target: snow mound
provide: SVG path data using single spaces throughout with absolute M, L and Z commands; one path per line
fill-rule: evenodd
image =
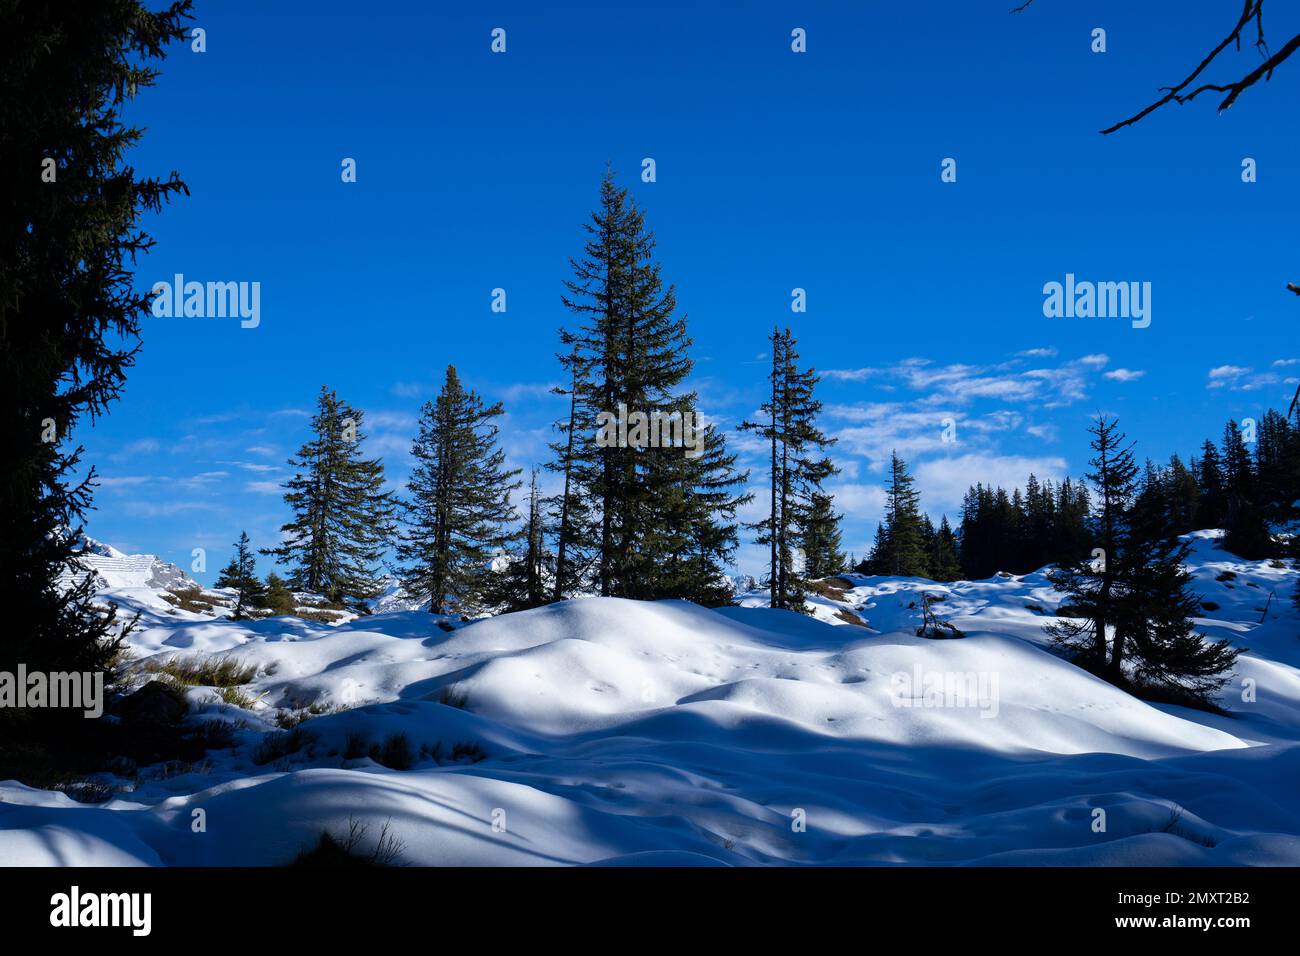
M 145 605 L 131 644 L 138 667 L 176 656 L 235 660 L 250 672 L 241 704 L 221 701 L 213 687 L 188 691 L 196 719 L 238 721 L 237 743 L 194 767 L 145 767 L 106 804 L 87 807 L 58 794 L 0 782 L 0 860 L 21 864 L 268 865 L 287 862 L 327 831 L 342 835 L 359 822 L 372 846 L 387 822 L 406 862 L 424 865 L 639 865 L 890 864 L 1105 865 L 1300 864 L 1300 690 L 1294 605 L 1275 599 L 1260 618 L 1267 592 L 1295 588 L 1295 571 L 1232 558 L 1209 536 L 1196 540 L 1195 586 L 1209 606 L 1204 630 L 1251 646 L 1220 700 L 1226 716 L 1142 702 L 1051 654 L 1043 630 L 1060 600 L 1040 574 L 941 585 L 917 580 L 849 576 L 821 597 L 813 617 L 749 605 L 710 611 L 684 602 L 587 598 L 453 627 L 420 610 L 395 611 L 332 624 L 292 618 L 245 621 L 181 616 Z M 915 637 L 922 592 L 943 596 L 934 609 L 968 635 L 956 641 Z M 195 834 L 189 823 L 201 808 L 208 828 Z

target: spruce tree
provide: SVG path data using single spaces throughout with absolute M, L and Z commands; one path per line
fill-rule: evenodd
M 230 562 L 220 573 L 216 583 L 216 587 L 231 588 L 238 592 L 232 617 L 236 620 L 246 618 L 248 609 L 262 607 L 265 594 L 264 587 L 256 574 L 255 559 L 246 532 L 242 532 L 235 546 L 236 551 Z
M 504 412 L 501 404 L 486 405 L 476 393 L 463 387 L 454 367 L 448 365 L 445 382 L 435 401 L 425 403 L 412 453 L 417 463 L 408 482 L 411 497 L 404 502 L 404 526 L 395 549 L 403 591 L 412 598 L 429 601 L 432 614 L 465 613 L 480 609 L 490 583 L 491 563 L 516 536 L 508 525 L 518 519 L 509 497 L 519 486 L 520 469 L 507 469 L 504 453 L 498 446 L 498 428 L 494 420 Z
M 841 549 L 840 515 L 835 512 L 833 498 L 828 494 L 817 492 L 811 495 L 811 502 L 803 531 L 802 548 L 805 557 L 803 573 L 807 579 L 816 580 L 843 573 L 848 564 Z
M 261 597 L 260 606 L 270 611 L 272 615 L 293 615 L 296 610 L 296 604 L 293 595 L 286 582 L 276 573 L 272 571 L 267 576 L 264 590 Z
M 1186 466 L 1178 455 L 1174 454 L 1170 460 L 1165 480 L 1165 493 L 1168 503 L 1168 517 L 1176 533 L 1185 534 L 1198 529 L 1198 517 L 1201 510 L 1201 497 L 1194 471 Z
M 934 538 L 929 557 L 929 573 L 932 580 L 943 582 L 955 581 L 961 578 L 961 568 L 959 559 L 957 538 L 953 531 L 946 515 L 944 515 Z
M 1135 492 L 1137 470 L 1132 451 L 1115 420 L 1098 416 L 1089 430 L 1094 457 L 1089 461 L 1094 470 L 1088 475 L 1099 495 L 1098 512 L 1095 519 L 1094 538 L 1100 553 L 1086 557 L 1079 555 L 1064 559 L 1047 576 L 1057 590 L 1067 595 L 1069 615 L 1048 628 L 1055 641 L 1081 664 L 1097 673 L 1104 672 L 1108 659 L 1108 628 L 1114 626 L 1118 617 L 1121 559 L 1129 540 L 1127 512 Z
M 654 517 L 640 533 L 638 577 L 625 585 L 625 595 L 643 599 L 679 598 L 709 607 L 732 604 L 733 590 L 725 571 L 733 561 L 738 542 L 738 524 L 734 517 L 736 510 L 752 498 L 742 490 L 748 475 L 737 470 L 735 455 L 727 451 L 723 436 L 710 424 L 698 435 L 699 454 L 686 455 L 681 448 L 649 457 L 646 467 L 649 485 L 656 489 Z M 693 411 L 694 395 L 689 398 Z
M 1062 482 L 1057 491 L 1056 521 L 1052 536 L 1052 549 L 1048 556 L 1049 563 L 1059 564 L 1088 554 L 1092 546 L 1092 537 L 1089 525 L 1089 517 L 1091 510 L 1091 500 L 1085 482 L 1071 480 L 1068 475 Z
M 6 438 L 0 465 L 0 596 L 6 623 L 0 642 L 0 671 L 13 672 L 20 661 L 34 672 L 108 671 L 119 645 L 121 622 L 93 602 L 94 579 L 78 561 L 81 521 L 92 500 L 95 469 L 83 468 L 82 449 L 67 442 L 75 427 L 104 414 L 119 395 L 139 348 L 140 322 L 153 297 L 135 285 L 135 261 L 154 244 L 141 228 L 141 214 L 156 211 L 185 187 L 175 172 L 166 180 L 138 177 L 126 156 L 144 132 L 123 122 L 130 101 L 154 82 L 167 45 L 183 38 L 191 3 L 181 0 L 154 13 L 141 2 L 119 1 L 93 4 L 5 3 L 0 40 L 0 178 L 5 183 L 0 251 L 0 429 Z M 15 710 L 0 708 L 0 777 L 4 777 L 10 728 L 22 721 L 24 745 L 76 751 L 85 734 L 60 731 L 66 722 L 84 726 L 81 714 L 53 708 Z
M 552 598 L 556 602 L 575 595 L 590 587 L 591 571 L 597 560 L 599 542 L 595 514 L 598 508 L 595 493 L 602 471 L 590 448 L 590 437 L 597 432 L 597 418 L 590 399 L 592 392 L 587 375 L 594 371 L 576 336 L 561 330 L 561 341 L 571 348 L 557 356 L 570 378 L 568 386 L 552 388 L 554 393 L 568 398 L 568 416 L 554 425 L 561 437 L 548 445 L 556 457 L 545 466 L 561 478 L 561 492 L 548 503 L 556 535 L 556 561 Z
M 1194 469 L 1198 486 L 1199 498 L 1196 522 L 1198 529 L 1211 529 L 1222 528 L 1227 510 L 1227 504 L 1221 460 L 1218 450 L 1213 441 L 1207 439 L 1203 444 L 1201 455 Z
M 1132 450 L 1115 421 L 1099 416 L 1091 430 L 1094 471 L 1089 475 L 1101 496 L 1094 529 L 1100 552 L 1092 561 L 1065 562 L 1049 574 L 1049 581 L 1069 599 L 1061 609 L 1067 616 L 1049 628 L 1049 632 L 1080 664 L 1116 684 L 1161 699 L 1204 705 L 1209 694 L 1223 685 L 1238 653 L 1225 641 L 1209 641 L 1195 632 L 1190 619 L 1199 612 L 1198 600 L 1188 587 L 1191 579 L 1183 564 L 1190 549 L 1174 532 L 1160 472 L 1149 464 L 1139 486 Z
M 601 186 L 600 205 L 586 227 L 588 237 L 582 258 L 575 259 L 562 302 L 577 318 L 577 327 L 563 331 L 561 360 L 569 378 L 570 411 L 552 468 L 564 476 L 564 490 L 555 510 L 558 514 L 556 596 L 588 586 L 603 595 L 641 598 L 680 597 L 716 602 L 726 600 L 725 562 L 736 546 L 735 510 L 748 499 L 742 490 L 747 476 L 737 470 L 720 431 L 704 428 L 702 453 L 688 455 L 681 442 L 603 441 L 597 424 L 603 416 L 637 414 L 659 422 L 698 423 L 697 397 L 682 387 L 692 367 L 684 318 L 677 316 L 675 290 L 664 282 L 654 256 L 655 240 L 641 211 L 607 171 Z
M 519 546 L 510 555 L 489 586 L 488 602 L 506 611 L 526 610 L 548 604 L 552 596 L 547 586 L 547 576 L 553 573 L 554 562 L 546 549 L 544 509 L 545 505 L 539 490 L 538 471 L 534 468 L 531 474 L 527 502 L 527 514 L 524 526 L 518 538 Z
M 819 378 L 813 369 L 799 369 L 796 342 L 791 331 L 775 328 L 769 337 L 772 347 L 772 366 L 769 376 L 770 398 L 761 405 L 766 421 L 741 423 L 740 430 L 754 432 L 768 444 L 770 464 L 767 517 L 752 526 L 758 533 L 758 543 L 768 545 L 770 606 L 804 611 L 807 574 L 795 566 L 794 552 L 806 539 L 816 496 L 822 495 L 822 483 L 837 471 L 829 459 L 816 453 L 836 443 L 818 428 L 815 420 L 822 406 L 813 393 Z
M 288 463 L 297 471 L 286 484 L 285 501 L 293 511 L 295 519 L 281 527 L 283 542 L 279 547 L 262 550 L 290 568 L 288 583 L 293 589 L 321 594 L 331 601 L 363 608 L 362 602 L 378 595 L 384 589 L 377 565 L 393 531 L 394 502 L 390 493 L 384 491 L 384 468 L 381 460 L 362 457 L 364 413 L 342 402 L 332 390 L 322 387 L 311 425 L 313 436 Z
M 1191 574 L 1183 567 L 1191 546 L 1179 540 L 1170 512 L 1170 500 L 1162 486 L 1162 475 L 1149 465 L 1128 519 L 1129 530 L 1120 559 L 1118 600 L 1106 678 L 1119 686 L 1134 685 L 1142 693 L 1177 702 L 1202 703 L 1224 684 L 1239 652 L 1226 641 L 1208 641 L 1195 631 L 1191 619 L 1202 614 L 1198 597 L 1190 590 Z
M 889 573 L 888 569 L 883 567 L 881 562 L 888 560 L 888 542 L 886 530 L 883 522 L 878 522 L 873 539 L 873 543 L 866 556 L 859 565 L 857 569 L 860 573 L 875 576 L 881 576 Z
M 1261 559 L 1274 553 L 1274 545 L 1267 527 L 1265 510 L 1257 496 L 1258 488 L 1252 455 L 1247 448 L 1239 425 L 1231 419 L 1225 427 L 1223 441 L 1223 467 L 1226 505 L 1224 521 L 1225 533 L 1222 546 L 1229 551 L 1247 559 Z
M 871 561 L 876 573 L 897 576 L 927 577 L 929 573 L 929 558 L 925 546 L 922 517 L 919 508 L 919 495 L 914 488 L 914 480 L 908 472 L 904 462 L 895 452 L 891 454 L 890 477 L 886 493 L 885 520 L 883 530 L 872 553 Z

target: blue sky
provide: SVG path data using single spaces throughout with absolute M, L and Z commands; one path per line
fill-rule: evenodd
M 1288 64 L 1222 116 L 1206 96 L 1105 138 L 1096 131 L 1136 111 L 1189 70 L 1235 21 L 1239 3 L 1039 1 L 1017 16 L 1010 2 L 657 4 L 509 3 L 366 4 L 198 2 L 196 25 L 206 29 L 206 53 L 178 46 L 129 116 L 149 131 L 131 160 L 142 173 L 181 172 L 193 193 L 145 223 L 159 243 L 136 272 L 141 289 L 178 272 L 193 280 L 261 282 L 261 325 L 244 330 L 236 319 L 146 318 L 142 356 L 113 412 L 78 433 L 103 480 L 87 530 L 126 551 L 152 551 L 189 568 L 191 548 L 208 549 L 208 583 L 244 528 L 260 547 L 274 543 L 287 514 L 277 490 L 322 383 L 367 412 L 371 446 L 400 487 L 418 411 L 450 362 L 473 388 L 506 404 L 505 447 L 517 467 L 540 463 L 561 404 L 546 391 L 558 378 L 556 328 L 569 321 L 559 295 L 607 160 L 645 209 L 692 336 L 702 411 L 729 427 L 756 410 L 764 386 L 766 337 L 775 322 L 792 326 L 805 361 L 824 372 L 825 429 L 839 436 L 837 493 L 848 549 L 863 554 L 880 513 L 882 465 L 895 447 L 913 466 L 928 511 L 954 515 L 966 485 L 1084 472 L 1088 416 L 1113 412 L 1146 456 L 1188 453 L 1224 424 L 1288 402 L 1300 370 L 1300 303 L 1283 287 L 1299 278 L 1296 104 L 1300 62 Z M 1045 318 L 1043 283 L 1078 279 L 1151 282 L 1152 325 L 1142 330 L 1121 319 Z M 1268 24 L 1276 46 L 1300 29 L 1300 12 L 1278 8 Z M 1241 74 L 1259 60 L 1251 49 L 1227 56 L 1221 76 Z M 734 435 L 759 484 L 766 478 L 752 442 Z M 763 552 L 747 542 L 740 567 L 757 572 Z M 1090 52 L 1093 28 L 1107 30 L 1107 53 Z M 342 158 L 357 160 L 357 183 L 341 182 Z M 639 181 L 643 157 L 657 161 L 657 182 Z M 793 288 L 807 289 L 807 312 L 790 312 Z M 494 27 L 506 29 L 507 53 L 489 51 Z M 793 28 L 807 30 L 807 53 L 790 51 Z M 1243 158 L 1257 160 L 1258 182 L 1241 182 Z M 955 158 L 957 182 L 940 182 L 940 163 Z M 508 294 L 506 314 L 489 310 L 495 287 Z M 943 419 L 957 422 L 957 443 L 942 442 Z

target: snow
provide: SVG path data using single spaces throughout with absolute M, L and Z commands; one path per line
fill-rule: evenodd
M 229 657 L 256 668 L 245 709 L 219 702 L 213 689 L 190 689 L 194 719 L 242 721 L 236 748 L 212 751 L 200 766 L 141 768 L 137 778 L 103 778 L 119 790 L 105 805 L 80 805 L 62 793 L 0 782 L 0 861 L 13 865 L 269 865 L 287 862 L 327 830 L 340 835 L 360 821 L 372 845 L 386 821 L 402 845 L 401 860 L 418 865 L 762 865 L 766 864 L 1157 865 L 1300 864 L 1300 624 L 1292 602 L 1296 571 L 1227 555 L 1213 531 L 1191 536 L 1194 589 L 1216 607 L 1198 622 L 1208 635 L 1249 647 L 1219 700 L 1230 716 L 1142 702 L 1054 656 L 1043 631 L 1060 600 L 1041 573 L 951 584 L 849 575 L 843 589 L 812 597 L 813 618 L 762 607 L 762 592 L 745 594 L 737 607 L 709 611 L 687 603 L 588 598 L 442 629 L 427 611 L 399 610 L 329 624 L 292 618 L 243 621 L 173 610 L 139 583 L 118 580 L 105 594 L 143 615 L 130 641 L 136 667 L 175 656 Z M 303 723 L 307 746 L 261 766 L 252 762 L 256 745 L 277 733 L 275 714 L 313 706 L 323 713 Z M 933 609 L 968 635 L 958 641 L 915 637 L 921 594 L 944 595 Z M 416 751 L 412 768 L 397 771 L 358 754 L 402 732 Z

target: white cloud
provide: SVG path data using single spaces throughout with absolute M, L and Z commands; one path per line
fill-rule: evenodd
M 976 483 L 1005 487 L 1009 492 L 1016 487 L 1023 487 L 1031 472 L 1041 481 L 1048 479 L 1058 481 L 1067 475 L 1066 459 L 1056 456 L 1041 458 L 970 453 L 958 456 L 931 460 L 919 463 L 914 472 L 923 507 L 931 513 L 944 512 L 952 515 L 959 506 L 968 488 Z
M 1145 375 L 1145 370 L 1132 370 L 1125 368 L 1118 368 L 1102 374 L 1105 378 L 1122 382 L 1128 382 L 1137 380 Z
M 1251 391 L 1285 382 L 1276 372 L 1254 372 L 1253 368 L 1230 365 L 1222 365 L 1209 370 L 1207 385 L 1208 389 L 1227 388 L 1233 391 Z

